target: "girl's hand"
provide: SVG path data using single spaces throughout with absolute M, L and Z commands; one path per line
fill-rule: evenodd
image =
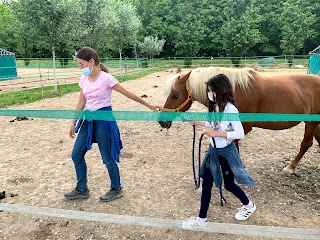
M 72 124 L 69 130 L 69 134 L 70 138 L 74 139 L 76 135 L 74 132 L 75 126 L 73 125 Z
M 210 137 L 222 137 L 227 138 L 227 132 L 221 131 L 217 131 L 213 129 L 207 128 L 206 128 L 203 133 L 204 134 Z
M 149 105 L 149 108 L 154 111 L 160 111 L 161 106 L 159 105 Z
M 198 122 L 194 121 L 196 122 L 189 122 L 189 124 L 191 124 L 193 126 L 199 126 L 204 127 L 205 126 L 205 122 Z
M 209 128 L 207 128 L 203 131 L 203 135 L 204 134 L 210 137 L 215 137 L 220 136 L 218 134 L 219 132 Z

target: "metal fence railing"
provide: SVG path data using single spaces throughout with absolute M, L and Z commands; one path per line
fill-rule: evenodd
M 143 58 L 123 58 L 120 63 L 119 58 L 100 58 L 101 62 L 111 68 L 120 68 L 120 65 L 127 69 L 143 68 L 160 65 L 162 66 L 166 65 L 170 67 L 181 66 L 214 66 L 216 65 L 230 67 L 235 67 L 235 63 L 237 63 L 239 67 L 253 66 L 255 65 L 263 67 L 260 63 L 262 59 L 274 59 L 273 64 L 268 67 L 282 68 L 300 66 L 308 67 L 308 63 L 309 55 L 283 55 L 279 56 L 261 56 L 239 57 L 178 57 L 156 58 L 151 59 Z M 18 68 L 52 68 L 53 62 L 52 58 L 16 58 L 16 64 Z M 56 58 L 56 68 L 78 68 L 76 61 L 71 58 Z
M 155 67 L 168 68 L 190 68 L 214 66 L 227 67 L 249 67 L 257 69 L 266 68 L 272 69 L 275 68 L 308 68 L 309 55 L 297 55 L 293 56 L 284 55 L 282 56 L 266 56 L 244 57 L 179 57 L 157 58 L 150 59 L 144 58 L 124 58 L 120 62 L 118 58 L 103 58 L 99 60 L 110 68 L 112 75 L 121 76 L 121 79 L 126 79 L 126 75 L 132 72 L 140 71 L 146 69 Z M 10 79 L 0 79 L 0 94 L 15 89 L 21 89 L 45 86 L 52 86 L 58 84 L 65 84 L 78 82 L 81 72 L 78 68 L 77 62 L 71 58 L 56 58 L 54 62 L 51 58 L 15 58 L 17 77 Z M 52 65 L 55 61 L 55 66 Z

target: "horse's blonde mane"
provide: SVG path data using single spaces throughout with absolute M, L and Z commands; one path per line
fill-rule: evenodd
M 238 86 L 245 91 L 249 89 L 251 79 L 253 79 L 251 72 L 254 72 L 254 70 L 249 68 L 237 69 L 233 68 L 217 67 L 203 67 L 199 68 L 193 69 L 189 77 L 188 81 L 190 86 L 192 90 L 192 95 L 195 100 L 204 103 L 207 101 L 206 86 L 206 82 L 215 75 L 222 74 L 226 75 L 229 79 L 234 92 L 236 86 Z M 167 80 L 165 88 L 165 93 L 167 97 L 174 88 L 175 88 L 176 82 L 180 74 L 175 74 Z
M 165 84 L 165 96 L 168 97 L 171 91 L 175 89 L 176 81 L 177 81 L 179 76 L 180 76 L 180 73 L 177 73 L 175 74 L 169 78 L 167 80 Z

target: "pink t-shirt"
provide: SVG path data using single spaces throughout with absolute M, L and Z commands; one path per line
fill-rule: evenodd
M 111 95 L 112 97 L 112 87 L 119 82 L 110 74 L 102 71 L 100 75 L 96 81 L 92 82 L 89 81 L 89 77 L 84 75 L 81 76 L 79 84 L 80 88 L 82 88 L 84 96 L 85 96 L 86 100 L 86 108 L 90 110 L 96 110 L 105 107 L 111 106 L 112 102 Z

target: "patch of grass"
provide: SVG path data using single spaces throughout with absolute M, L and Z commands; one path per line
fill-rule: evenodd
M 134 80 L 138 78 L 143 77 L 152 73 L 157 72 L 163 71 L 167 69 L 168 68 L 161 67 L 157 67 L 159 68 L 152 68 L 140 71 L 134 72 L 130 72 L 125 75 L 122 75 L 122 77 L 119 75 L 115 75 L 115 76 L 119 82 L 127 81 L 130 80 Z
M 5 108 L 9 106 L 23 104 L 31 103 L 42 99 L 59 97 L 65 94 L 77 91 L 79 91 L 79 86 L 76 84 L 72 84 L 68 85 L 61 85 L 57 87 L 57 91 L 54 90 L 54 87 L 50 87 L 38 88 L 21 91 L 16 92 L 4 93 L 0 95 L 0 108 Z
M 72 84 L 60 85 L 57 87 L 57 91 L 54 90 L 54 87 L 51 86 L 49 87 L 38 88 L 21 91 L 0 94 L 0 108 L 6 108 L 10 106 L 31 103 L 42 99 L 49 98 L 53 98 L 60 97 L 66 94 L 74 92 L 78 92 L 80 89 L 77 82 Z M 150 69 L 133 73 L 129 73 L 126 77 L 115 76 L 118 80 L 120 82 L 136 79 L 147 75 L 152 73 L 166 70 L 166 68 L 152 68 Z

